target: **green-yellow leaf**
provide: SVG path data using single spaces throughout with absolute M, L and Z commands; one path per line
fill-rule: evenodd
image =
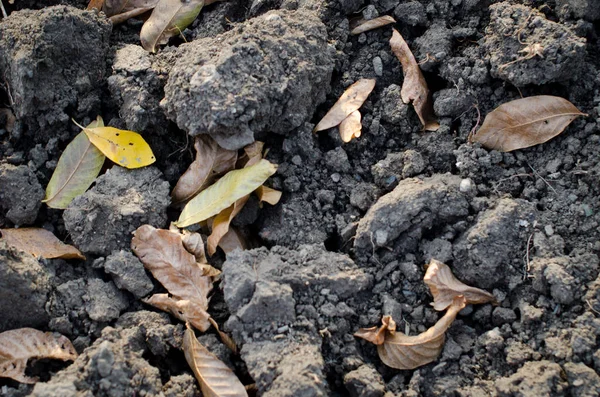
M 59 159 L 58 163 L 54 172 L 46 189 L 46 198 L 42 201 L 52 208 L 65 209 L 74 198 L 84 193 L 97 177 L 102 167 L 105 160 L 105 156 L 90 141 L 84 132 L 80 132 L 67 146 Z M 95 128 L 103 125 L 102 119 L 99 116 L 98 120 L 90 124 L 87 128 Z
M 112 161 L 123 167 L 131 169 L 143 167 L 151 164 L 155 162 L 155 157 L 150 147 L 140 134 L 132 131 L 122 130 L 112 127 L 99 126 L 94 128 L 89 127 L 85 128 L 74 122 L 81 128 L 82 128 L 92 144 L 96 146 L 102 153 Z
M 175 226 L 182 228 L 205 220 L 219 213 L 230 206 L 238 200 L 252 192 L 260 186 L 272 175 L 276 172 L 277 166 L 264 159 L 254 165 L 238 170 L 231 171 L 215 183 L 204 190 L 191 200 L 188 203 L 184 208 Z

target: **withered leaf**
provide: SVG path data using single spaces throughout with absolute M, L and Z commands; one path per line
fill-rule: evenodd
M 212 231 L 207 241 L 207 251 L 210 256 L 214 255 L 221 239 L 222 239 L 224 235 L 228 233 L 231 220 L 240 212 L 248 200 L 250 195 L 246 195 L 237 201 L 232 205 L 215 216 L 212 223 Z
M 39 358 L 45 358 L 63 360 L 75 360 L 78 356 L 76 351 L 69 339 L 62 335 L 39 331 L 31 328 L 21 328 L 0 333 L 0 377 L 4 377 L 11 378 L 22 383 L 35 383 L 39 379 L 29 377 L 25 375 L 25 371 L 28 359 Z
M 29 253 L 36 257 L 40 256 L 49 259 L 57 258 L 66 259 L 78 259 L 85 260 L 85 256 L 77 249 L 70 245 L 65 244 L 49 231 L 41 228 L 20 228 L 18 229 L 1 229 L 2 238 L 10 245 L 21 250 Z
M 376 83 L 376 79 L 360 79 L 349 87 L 321 120 L 314 129 L 313 132 L 317 132 L 337 126 L 353 112 L 359 109 L 372 91 Z
M 281 198 L 282 192 L 272 188 L 262 185 L 255 191 L 258 197 L 260 202 L 266 202 L 271 205 L 276 205 Z
M 102 10 L 103 6 L 104 6 L 105 0 L 90 0 L 86 9 L 88 10 L 92 10 L 95 9 L 99 11 Z
M 170 313 L 178 319 L 184 322 L 188 322 L 197 329 L 203 332 L 209 328 L 210 324 L 209 320 L 210 316 L 202 305 L 190 300 L 182 300 L 169 297 L 168 294 L 156 294 L 142 301 L 159 309 Z
M 452 304 L 454 298 L 460 295 L 464 296 L 467 304 L 479 304 L 496 301 L 493 295 L 483 290 L 469 286 L 456 279 L 451 270 L 447 265 L 434 259 L 431 259 L 424 277 L 424 281 L 429 287 L 434 300 L 433 306 L 435 310 L 442 311 Z
M 159 0 L 103 0 L 103 6 L 102 11 L 109 17 L 111 17 L 130 12 L 130 11 L 144 9 L 145 11 L 150 10 L 156 6 Z M 102 0 L 92 0 L 88 6 L 88 10 L 92 2 L 100 1 Z
M 210 136 L 202 135 L 195 138 L 194 147 L 196 151 L 196 156 L 194 161 L 180 178 L 172 192 L 171 196 L 174 203 L 185 203 L 191 199 L 215 181 L 216 178 L 234 169 L 237 161 L 237 151 L 222 149 Z
M 208 397 L 220 397 L 224 396 L 231 397 L 247 396 L 246 390 L 233 371 L 229 368 L 213 354 L 208 351 L 197 339 L 192 329 L 188 326 L 184 335 L 183 348 L 186 359 L 196 378 L 200 385 L 203 396 Z
M 368 31 L 391 24 L 397 22 L 394 18 L 390 16 L 385 15 L 373 19 L 367 20 L 359 20 L 352 29 L 350 33 L 352 35 L 356 35 Z
M 506 152 L 532 146 L 543 143 L 560 134 L 575 118 L 586 115 L 578 110 L 572 103 L 561 97 L 542 95 L 514 100 L 501 105 L 487 115 L 481 127 L 476 133 L 469 137 L 470 142 L 480 142 L 485 148 Z
M 237 249 L 244 250 L 248 249 L 249 245 L 244 236 L 234 227 L 230 227 L 229 230 L 221 239 L 218 246 L 227 254 Z
M 415 110 L 423 126 L 423 129 L 427 131 L 436 131 L 440 126 L 435 117 L 430 93 L 426 82 L 417 62 L 408 45 L 397 30 L 393 29 L 392 37 L 390 40 L 390 46 L 394 54 L 401 63 L 404 75 L 404 79 L 401 90 L 401 98 L 404 103 L 412 102 Z
M 351 141 L 352 139 L 360 137 L 362 129 L 361 117 L 361 113 L 357 110 L 346 117 L 341 123 L 339 127 L 339 130 L 342 141 L 346 143 Z
M 238 354 L 238 350 L 237 346 L 231 337 L 225 333 L 221 331 L 218 325 L 214 319 L 213 318 L 209 318 L 209 320 L 211 324 L 216 330 L 219 334 L 221 340 L 234 354 Z
M 144 265 L 153 275 L 168 291 L 174 297 L 179 300 L 189 300 L 204 310 L 208 309 L 208 295 L 212 289 L 212 281 L 211 277 L 204 275 L 204 271 L 196 264 L 196 258 L 184 248 L 182 240 L 179 234 L 167 230 L 157 229 L 149 225 L 144 225 L 135 230 L 131 245 L 132 250 L 140 259 Z M 208 320 L 206 320 L 205 329 L 208 328 Z

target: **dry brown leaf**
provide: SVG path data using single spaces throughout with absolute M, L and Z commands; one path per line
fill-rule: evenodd
M 469 137 L 469 142 L 479 142 L 486 148 L 505 152 L 528 147 L 543 143 L 558 135 L 577 117 L 588 115 L 581 112 L 569 101 L 560 97 L 543 95 L 524 98 L 508 102 L 501 105 L 487 115 L 481 127 L 476 133 Z
M 184 229 L 180 235 L 184 248 L 189 252 L 195 257 L 197 263 L 202 264 L 206 264 L 208 263 L 205 252 L 204 242 L 201 235 L 195 232 L 191 232 L 185 229 Z
M 266 202 L 271 205 L 275 205 L 281 200 L 282 192 L 272 188 L 262 185 L 255 191 L 259 199 L 259 203 Z
M 204 276 L 208 276 L 212 278 L 213 280 L 214 281 L 220 278 L 221 272 L 220 270 L 208 264 L 197 263 L 198 267 L 199 266 L 202 271 Z
M 105 0 L 90 0 L 87 7 L 87 10 L 90 10 L 95 9 L 99 11 L 102 10 L 103 6 L 104 6 Z
M 181 176 L 173 190 L 171 195 L 174 203 L 179 204 L 187 202 L 208 186 L 214 182 L 216 178 L 234 169 L 237 159 L 237 151 L 228 150 L 221 148 L 211 137 L 204 135 L 196 137 L 194 145 L 196 152 L 196 157 L 185 173 Z
M 222 342 L 235 354 L 238 354 L 238 350 L 237 346 L 231 337 L 225 333 L 221 331 L 218 325 L 214 319 L 213 318 L 209 318 L 211 325 L 215 328 L 218 333 L 220 337 Z
M 394 18 L 390 16 L 385 15 L 383 16 L 368 20 L 359 20 L 356 24 L 352 29 L 350 33 L 352 35 L 356 35 L 368 31 L 391 24 L 397 22 Z
M 68 259 L 78 259 L 85 260 L 85 256 L 77 249 L 70 245 L 65 244 L 50 232 L 41 228 L 21 228 L 17 229 L 1 229 L 0 232 L 4 240 L 10 245 L 21 250 L 29 253 L 36 257 L 40 256 L 49 259 L 55 258 Z
M 4 377 L 11 378 L 22 383 L 33 383 L 37 382 L 37 378 L 32 378 L 25 375 L 25 371 L 28 359 L 37 358 L 45 358 L 63 360 L 75 360 L 78 355 L 69 339 L 64 336 L 47 332 L 46 333 L 32 328 L 21 328 L 0 333 L 0 377 Z
M 353 112 L 359 109 L 372 91 L 376 83 L 376 79 L 360 79 L 349 87 L 321 120 L 314 129 L 313 132 L 317 132 L 337 126 Z
M 200 385 L 202 393 L 204 397 L 220 397 L 225 396 L 230 397 L 247 396 L 246 390 L 233 371 L 229 368 L 213 354 L 208 351 L 203 345 L 199 343 L 192 329 L 188 326 L 184 335 L 183 348 L 186 359 Z
M 229 231 L 222 237 L 220 241 L 218 246 L 227 254 L 237 249 L 244 250 L 248 249 L 249 245 L 244 236 L 234 227 L 230 227 Z
M 352 139 L 360 137 L 362 129 L 361 117 L 361 113 L 357 110 L 349 115 L 340 123 L 339 130 L 342 141 L 346 143 L 350 142 Z
M 231 206 L 214 217 L 212 224 L 212 231 L 207 241 L 207 249 L 209 256 L 214 255 L 221 239 L 228 233 L 231 221 L 242 209 L 248 200 L 250 195 L 247 195 L 238 200 Z
M 210 326 L 210 316 L 202 306 L 190 300 L 182 300 L 169 297 L 168 294 L 156 294 L 143 300 L 143 302 L 162 310 L 170 313 L 178 319 L 184 322 L 188 322 L 197 329 L 203 332 L 207 330 Z
M 493 295 L 483 290 L 469 286 L 456 279 L 451 270 L 447 265 L 432 258 L 429 264 L 426 273 L 424 277 L 424 281 L 429 287 L 434 300 L 432 304 L 435 310 L 440 311 L 444 310 L 451 305 L 455 297 L 461 295 L 465 297 L 467 304 L 480 304 L 496 301 Z
M 189 300 L 204 310 L 208 309 L 208 295 L 212 289 L 212 279 L 204 274 L 203 270 L 197 265 L 195 256 L 190 253 L 184 248 L 182 240 L 179 234 L 167 230 L 157 229 L 149 225 L 143 225 L 135 231 L 131 246 L 133 251 L 140 259 L 144 265 L 153 275 L 168 291 L 174 297 L 179 300 Z
M 390 40 L 390 46 L 394 54 L 401 63 L 404 75 L 404 79 L 401 90 L 401 98 L 404 103 L 412 102 L 415 110 L 423 126 L 423 129 L 427 131 L 436 131 L 440 126 L 435 118 L 431 96 L 425 79 L 413 54 L 405 41 L 397 30 L 393 29 L 392 37 Z

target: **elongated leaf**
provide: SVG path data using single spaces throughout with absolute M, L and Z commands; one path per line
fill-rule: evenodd
M 194 147 L 196 151 L 196 155 L 195 159 L 183 175 L 179 179 L 171 194 L 174 203 L 184 203 L 188 201 L 215 181 L 217 177 L 235 168 L 237 157 L 237 151 L 227 150 L 219 147 L 215 141 L 208 136 L 203 135 L 195 138 Z
M 542 95 L 514 100 L 501 105 L 486 116 L 483 124 L 477 132 L 470 137 L 470 142 L 478 142 L 487 148 L 505 152 L 537 145 L 545 142 L 561 133 L 575 118 L 586 115 L 578 110 L 573 104 L 564 98 Z
M 237 249 L 244 250 L 248 249 L 249 245 L 244 236 L 234 227 L 230 227 L 229 230 L 221 239 L 218 246 L 227 254 Z
M 32 378 L 25 375 L 25 371 L 28 359 L 39 358 L 44 358 L 64 360 L 75 360 L 78 356 L 76 351 L 69 339 L 64 336 L 47 332 L 43 332 L 30 328 L 21 328 L 0 333 L 0 377 L 4 377 L 11 378 L 22 383 L 33 383 L 37 382 L 37 378 Z
M 89 10 L 95 9 L 99 11 L 101 11 L 104 6 L 105 2 L 105 0 L 90 0 L 86 9 Z
M 312 132 L 317 132 L 337 126 L 353 112 L 359 109 L 372 91 L 376 83 L 376 79 L 360 79 L 349 87 L 346 90 L 334 105 L 317 125 Z
M 102 126 L 91 128 L 81 126 L 75 122 L 85 132 L 91 143 L 97 147 L 102 153 L 112 161 L 123 167 L 131 169 L 143 167 L 151 164 L 155 162 L 155 158 L 150 147 L 140 134 L 132 131 L 122 130 L 112 127 L 108 127 Z
M 120 24 L 132 18 L 134 18 L 140 16 L 145 13 L 153 9 L 151 8 L 137 8 L 115 15 L 114 15 L 109 18 L 111 22 L 115 25 Z
M 166 44 L 170 38 L 181 33 L 184 29 L 194 21 L 200 12 L 204 4 L 204 0 L 190 0 L 186 1 L 176 0 L 159 0 L 150 17 L 143 25 L 140 34 L 141 43 L 143 48 L 150 52 L 155 52 L 158 45 Z
M 229 226 L 232 220 L 243 208 L 249 198 L 249 194 L 236 201 L 233 205 L 232 205 L 219 213 L 213 220 L 211 234 L 208 238 L 207 243 L 207 251 L 210 256 L 213 256 L 221 239 L 229 230 Z
M 217 214 L 231 205 L 244 196 L 249 194 L 265 182 L 267 178 L 276 172 L 277 166 L 264 159 L 254 165 L 240 170 L 235 170 L 228 173 L 214 184 L 204 190 L 191 200 L 184 208 L 178 220 L 175 224 L 179 227 L 185 227 L 205 220 Z
M 343 142 L 350 142 L 354 138 L 360 137 L 362 129 L 361 118 L 361 113 L 357 110 L 348 115 L 341 123 L 339 127 L 340 136 Z
M 77 249 L 70 245 L 65 244 L 49 231 L 41 228 L 20 228 L 16 229 L 4 229 L 0 230 L 3 239 L 10 245 L 23 251 L 31 254 L 36 257 L 40 256 L 49 259 L 57 258 L 66 259 L 77 259 L 86 260 L 85 256 Z
M 456 279 L 451 270 L 447 265 L 432 258 L 430 262 L 423 280 L 429 287 L 434 299 L 433 308 L 439 311 L 444 310 L 451 305 L 455 297 L 461 295 L 465 297 L 467 304 L 479 304 L 496 301 L 493 295 L 483 290 L 469 286 Z
M 202 393 L 204 397 L 238 397 L 247 396 L 246 390 L 235 374 L 221 361 L 213 354 L 208 351 L 203 345 L 199 343 L 192 329 L 188 327 L 184 335 L 183 348 L 186 359 L 200 385 Z
M 100 172 L 105 160 L 105 156 L 90 141 L 85 133 L 81 132 L 67 146 L 59 159 L 57 165 L 46 189 L 46 198 L 42 201 L 52 208 L 61 209 L 65 209 L 74 198 L 84 193 L 94 181 Z M 101 117 L 99 120 L 89 125 L 88 128 L 94 128 L 103 124 Z
M 188 322 L 197 329 L 203 332 L 207 330 L 210 326 L 209 320 L 210 316 L 205 309 L 201 305 L 189 300 L 182 300 L 169 297 L 168 294 L 156 294 L 142 301 L 159 309 L 170 313 L 178 319 L 184 322 Z
M 202 237 L 199 233 L 191 232 L 184 229 L 180 237 L 181 237 L 184 248 L 195 257 L 197 263 L 204 264 L 208 263 L 206 257 L 204 243 Z
M 401 98 L 404 103 L 412 102 L 415 110 L 423 126 L 424 130 L 431 131 L 436 131 L 440 125 L 435 119 L 431 97 L 427 84 L 418 64 L 408 45 L 402 37 L 399 32 L 394 29 L 390 42 L 390 46 L 393 52 L 401 63 L 404 75 L 404 79 L 401 90 Z
M 221 331 L 218 325 L 213 318 L 209 318 L 209 320 L 211 324 L 215 329 L 218 333 L 222 342 L 235 354 L 238 354 L 238 350 L 237 346 L 231 337 L 225 333 Z
M 391 24 L 397 22 L 394 18 L 390 16 L 385 15 L 373 19 L 367 20 L 362 20 L 358 21 L 352 29 L 350 33 L 352 35 L 356 35 L 368 31 Z
M 108 17 L 110 17 L 129 12 L 133 10 L 140 9 L 144 9 L 149 10 L 153 8 L 158 4 L 158 0 L 104 0 L 104 4 L 102 9 Z M 96 1 L 98 0 L 91 0 Z
M 265 202 L 271 205 L 275 205 L 281 200 L 282 192 L 264 185 L 261 185 L 255 192 L 258 196 L 260 203 Z

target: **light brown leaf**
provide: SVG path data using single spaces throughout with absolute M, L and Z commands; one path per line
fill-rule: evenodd
M 162 310 L 170 313 L 178 319 L 184 322 L 189 322 L 192 326 L 201 331 L 204 332 L 211 326 L 209 320 L 210 316 L 204 307 L 190 300 L 182 300 L 169 297 L 168 294 L 156 294 L 143 300 L 143 302 Z
M 64 336 L 47 332 L 46 333 L 30 328 L 21 328 L 0 333 L 0 377 L 4 377 L 11 378 L 22 383 L 33 383 L 37 382 L 37 378 L 32 378 L 25 375 L 25 371 L 28 359 L 39 358 L 45 358 L 63 360 L 75 360 L 78 355 L 69 339 Z
M 144 265 L 167 290 L 173 296 L 179 300 L 188 300 L 198 305 L 205 311 L 208 307 L 208 295 L 212 289 L 212 282 L 211 277 L 205 276 L 203 270 L 197 265 L 195 257 L 184 248 L 180 235 L 171 231 L 155 228 L 149 225 L 144 225 L 135 230 L 131 245 L 133 252 L 137 255 Z
M 113 25 L 117 25 L 123 23 L 128 20 L 142 15 L 152 10 L 154 8 L 138 8 L 121 13 L 114 15 L 109 18 Z
M 202 237 L 199 233 L 189 231 L 184 229 L 181 235 L 182 242 L 186 250 L 195 256 L 196 262 L 200 264 L 204 264 L 208 263 L 206 256 L 205 251 L 204 243 Z
M 259 202 L 266 202 L 271 205 L 276 205 L 281 198 L 282 192 L 263 185 L 256 189 L 255 192 L 259 198 Z
M 92 3 L 103 3 L 102 11 L 109 17 L 110 17 L 125 13 L 138 9 L 144 9 L 148 10 L 154 8 L 158 2 L 158 0 L 91 0 L 88 9 Z
M 213 318 L 209 318 L 209 320 L 211 324 L 216 330 L 219 334 L 221 340 L 234 354 L 238 354 L 238 350 L 237 346 L 231 337 L 225 333 L 221 331 L 218 325 L 214 319 Z
M 207 241 L 207 249 L 209 256 L 214 255 L 221 239 L 222 239 L 224 235 L 228 233 L 230 224 L 232 220 L 243 208 L 249 198 L 249 194 L 236 201 L 236 202 L 232 205 L 214 217 L 212 224 L 212 231 Z
M 412 102 L 415 110 L 423 126 L 423 129 L 427 131 L 436 131 L 440 126 L 435 117 L 430 93 L 426 82 L 417 62 L 408 45 L 397 30 L 393 29 L 392 37 L 390 40 L 390 46 L 394 54 L 401 63 L 404 75 L 404 79 L 401 90 L 401 98 L 404 103 Z
M 95 9 L 99 11 L 101 11 L 104 5 L 105 1 L 106 0 L 90 0 L 86 9 L 89 10 Z
M 213 139 L 205 135 L 196 137 L 194 145 L 196 152 L 196 157 L 194 161 L 180 178 L 177 183 L 171 194 L 173 202 L 179 204 L 187 202 L 215 181 L 216 178 L 234 169 L 237 159 L 237 151 L 227 150 L 219 147 Z
M 29 253 L 36 257 L 40 256 L 49 259 L 55 258 L 68 259 L 78 259 L 85 260 L 85 256 L 77 249 L 70 245 L 65 244 L 61 241 L 52 233 L 42 228 L 20 228 L 18 229 L 1 229 L 0 232 L 4 240 L 10 245 L 21 250 Z
M 356 25 L 352 29 L 350 33 L 352 35 L 356 35 L 368 31 L 391 24 L 397 22 L 393 17 L 386 15 L 372 19 L 368 20 L 363 20 L 357 21 Z
M 541 95 L 514 100 L 501 105 L 487 115 L 481 127 L 476 133 L 469 137 L 469 142 L 479 142 L 486 148 L 505 152 L 528 147 L 543 143 L 558 135 L 577 117 L 588 115 L 581 112 L 569 101 L 561 97 Z
M 337 126 L 353 112 L 359 109 L 372 91 L 376 83 L 376 79 L 360 79 L 349 87 L 327 113 L 314 129 L 313 132 L 317 132 Z
M 434 300 L 432 304 L 435 310 L 440 311 L 444 310 L 451 305 L 455 297 L 461 295 L 465 297 L 467 304 L 479 304 L 496 301 L 493 295 L 483 290 L 469 286 L 456 279 L 451 270 L 447 265 L 434 259 L 431 259 L 424 277 L 424 281 L 429 287 Z
M 361 113 L 357 110 L 346 117 L 341 123 L 339 127 L 339 130 L 342 141 L 346 143 L 351 141 L 354 138 L 360 137 L 362 129 L 361 117 Z
M 184 335 L 183 348 L 186 359 L 200 385 L 202 393 L 204 397 L 234 397 L 247 396 L 246 390 L 233 371 L 229 368 L 213 354 L 208 351 L 203 345 L 199 343 L 192 329 L 188 327 Z
M 244 147 L 244 155 L 238 163 L 240 167 L 245 167 L 243 168 L 249 167 L 259 162 L 263 157 L 263 153 L 264 143 L 260 141 L 256 141 Z
M 385 341 L 386 333 L 394 334 L 396 330 L 396 324 L 390 315 L 382 317 L 382 326 L 380 327 L 363 328 L 358 330 L 353 336 L 359 337 L 368 341 L 376 345 L 382 345 Z
M 198 263 L 197 265 L 199 266 L 202 271 L 204 276 L 208 276 L 215 280 L 219 278 L 221 274 L 220 270 L 208 264 L 202 264 Z
M 218 246 L 227 254 L 237 249 L 244 250 L 248 249 L 249 245 L 244 236 L 234 227 L 230 227 L 229 231 L 222 237 L 220 241 Z

